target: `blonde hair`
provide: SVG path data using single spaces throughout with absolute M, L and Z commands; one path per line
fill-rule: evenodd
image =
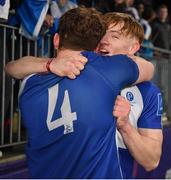
M 103 15 L 103 19 L 107 26 L 108 28 L 111 25 L 115 26 L 116 25 L 122 23 L 123 23 L 123 27 L 119 30 L 126 36 L 129 36 L 138 40 L 141 45 L 144 39 L 144 30 L 142 26 L 141 26 L 137 20 L 130 15 L 125 13 L 111 12 Z

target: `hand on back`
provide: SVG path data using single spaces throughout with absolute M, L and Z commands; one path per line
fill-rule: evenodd
M 61 57 L 63 58 L 59 57 L 54 59 L 50 65 L 50 68 L 51 72 L 57 75 L 62 77 L 66 76 L 71 79 L 75 79 L 80 73 L 80 71 L 84 69 L 84 67 L 87 62 L 87 58 L 83 57 L 85 56 L 79 55 L 75 55 L 71 57 L 67 56 L 69 57 Z

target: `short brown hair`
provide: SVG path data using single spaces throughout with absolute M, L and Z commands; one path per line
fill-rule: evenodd
M 103 20 L 104 20 L 107 26 L 108 27 L 113 24 L 114 26 L 120 23 L 123 23 L 123 26 L 120 31 L 126 36 L 134 37 L 138 40 L 141 45 L 144 39 L 144 30 L 143 28 L 136 19 L 131 16 L 131 15 L 124 13 L 110 12 L 112 13 L 107 13 L 103 16 Z
M 78 7 L 80 8 L 75 8 L 68 11 L 62 16 L 59 23 L 59 27 L 58 31 L 60 37 L 59 48 L 64 48 L 76 50 L 87 50 L 91 51 L 95 49 L 101 39 L 104 35 L 106 31 L 106 27 L 104 22 L 103 21 L 100 13 L 93 9 L 89 8 L 82 8 Z

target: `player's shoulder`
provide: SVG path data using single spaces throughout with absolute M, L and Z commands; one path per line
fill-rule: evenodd
M 148 93 L 152 94 L 156 94 L 160 93 L 160 90 L 158 86 L 157 88 L 157 84 L 156 86 L 153 82 L 149 81 L 145 81 L 145 82 L 140 83 L 136 85 L 137 87 L 140 91 L 142 95 L 145 94 L 150 94 Z
M 41 89 L 39 90 L 53 86 L 55 83 L 59 82 L 60 79 L 63 79 L 61 78 L 56 75 L 52 73 L 43 73 L 45 74 L 40 73 L 36 73 L 34 74 L 33 74 L 25 78 L 22 82 L 19 94 L 21 94 L 21 93 L 30 91 L 30 92 L 34 89 Z
M 107 56 L 102 55 L 92 51 L 82 51 L 81 54 L 87 58 L 89 62 L 93 61 L 98 59 L 97 63 L 98 62 L 100 62 L 99 60 L 104 60 L 105 62 L 107 61 L 112 62 L 109 60 L 113 60 L 121 63 L 124 63 L 124 60 L 127 61 L 131 60 L 132 62 L 131 58 L 126 55 L 122 54 L 119 54 L 111 56 L 105 55 Z
M 128 99 L 129 101 L 129 99 L 133 99 L 133 97 L 138 99 L 140 99 L 138 100 L 143 99 L 143 101 L 147 99 L 148 99 L 148 100 L 152 98 L 152 99 L 158 97 L 160 95 L 161 97 L 161 92 L 159 88 L 152 82 L 148 81 L 145 82 L 143 82 L 133 86 L 126 88 L 121 91 L 121 95 L 122 95 Z

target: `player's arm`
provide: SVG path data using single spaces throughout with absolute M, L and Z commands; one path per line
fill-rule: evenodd
M 131 59 L 137 64 L 139 71 L 139 76 L 137 80 L 134 84 L 141 83 L 139 82 L 147 81 L 151 80 L 154 74 L 154 65 L 150 62 L 140 57 L 136 56 L 130 56 Z
M 5 68 L 6 72 L 13 77 L 17 79 L 22 79 L 31 74 L 36 73 L 43 73 L 48 71 L 47 67 L 47 63 L 48 63 L 50 59 L 48 58 L 43 58 L 30 56 L 26 56 L 22 58 L 15 61 L 12 61 L 7 64 Z M 84 69 L 84 66 L 87 61 L 88 60 L 84 57 L 80 55 L 76 55 L 71 58 L 68 57 L 64 58 L 54 58 L 52 62 L 48 65 L 51 72 L 61 77 L 66 76 L 72 79 L 73 79 L 78 75 L 80 74 L 80 71 Z
M 138 129 L 138 132 L 128 121 L 126 125 L 125 125 L 121 128 L 119 128 L 119 131 L 121 134 L 125 144 L 130 152 L 134 159 L 148 171 L 150 171 L 154 169 L 158 166 L 160 160 L 162 143 L 163 138 L 162 131 L 161 129 Z
M 103 56 L 101 61 L 96 61 L 95 68 L 99 71 L 101 71 L 106 78 L 112 83 L 113 87 L 117 86 L 116 85 L 116 81 L 120 83 L 121 90 L 122 89 L 128 86 L 139 83 L 145 81 L 147 81 L 153 77 L 154 71 L 154 67 L 152 63 L 145 60 L 140 57 L 133 57 L 131 58 L 126 55 L 115 55 L 111 56 Z
M 130 105 L 129 102 L 119 95 L 116 100 L 113 112 L 113 116 L 117 117 L 117 128 L 121 135 L 126 146 L 133 157 L 136 161 L 140 164 L 148 171 L 152 170 L 157 167 L 160 159 L 162 146 L 163 137 L 161 129 L 155 129 L 139 128 L 138 130 L 134 127 L 131 124 L 129 120 Z
M 22 79 L 29 75 L 34 73 L 38 73 L 47 72 L 47 70 L 46 65 L 49 59 L 47 58 L 41 58 L 30 56 L 26 56 L 14 61 L 10 61 L 5 67 L 5 71 L 11 76 L 17 79 Z

